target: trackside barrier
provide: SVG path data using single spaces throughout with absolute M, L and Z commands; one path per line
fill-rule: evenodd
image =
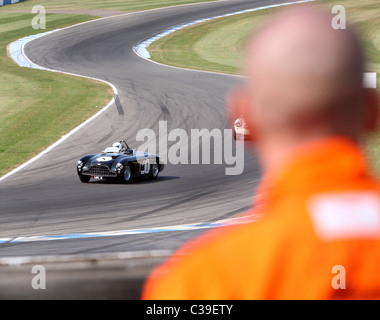
M 7 258 L 0 258 L 0 300 L 45 300 L 49 299 L 69 300 L 96 300 L 103 299 L 126 300 L 136 300 L 140 298 L 145 279 L 155 266 L 161 263 L 172 253 L 166 250 L 158 250 L 146 252 L 130 252 L 106 254 L 95 254 L 64 256 L 27 257 Z M 44 270 L 44 274 L 35 272 L 36 267 Z M 40 287 L 34 284 L 45 284 Z

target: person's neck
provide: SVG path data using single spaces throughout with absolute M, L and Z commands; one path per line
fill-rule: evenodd
M 296 150 L 305 146 L 313 143 L 322 140 L 335 137 L 339 137 L 339 135 L 323 134 L 316 134 L 307 136 L 295 138 L 283 136 L 279 138 L 263 140 L 263 141 L 256 144 L 256 148 L 257 154 L 263 170 L 265 172 L 270 170 L 271 171 L 275 170 L 283 165 L 286 160 L 293 155 Z M 345 137 L 351 141 L 358 142 L 353 139 L 349 137 Z

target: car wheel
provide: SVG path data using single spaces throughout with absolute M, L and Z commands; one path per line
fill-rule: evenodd
M 122 182 L 126 183 L 130 183 L 133 179 L 133 174 L 132 169 L 130 165 L 126 165 L 122 173 L 121 180 L 122 178 Z
M 152 165 L 151 172 L 149 176 L 149 178 L 153 180 L 157 179 L 157 178 L 159 174 L 159 167 L 157 163 L 156 163 Z
M 80 181 L 83 183 L 88 183 L 90 181 L 91 177 L 92 176 L 83 175 L 79 175 Z

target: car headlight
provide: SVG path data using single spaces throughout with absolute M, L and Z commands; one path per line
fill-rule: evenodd
M 77 160 L 77 166 L 79 169 L 83 167 L 83 162 L 79 160 L 78 162 Z
M 120 171 L 123 169 L 123 165 L 121 163 L 117 163 L 116 168 L 119 172 Z

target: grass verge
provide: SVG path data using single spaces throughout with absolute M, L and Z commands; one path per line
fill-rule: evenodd
M 241 54 L 244 43 L 251 32 L 260 25 L 262 21 L 279 9 L 268 9 L 214 20 L 182 29 L 163 38 L 153 43 L 148 48 L 152 60 L 165 64 L 179 67 L 234 74 L 239 74 L 239 67 Z M 341 5 L 345 7 L 348 21 L 354 24 L 361 36 L 367 56 L 367 72 L 378 72 L 378 92 L 380 97 L 380 3 L 376 0 L 357 1 L 353 0 L 324 0 L 319 2 L 323 4 L 330 10 L 335 5 Z M 366 144 L 370 164 L 375 170 L 380 176 L 380 130 L 369 138 Z
M 229 17 L 217 19 L 185 28 L 170 34 L 151 44 L 148 48 L 152 60 L 165 64 L 179 67 L 234 74 L 238 74 L 241 54 L 245 40 L 253 28 L 261 22 L 264 18 L 272 13 L 276 9 L 270 9 L 259 12 L 241 14 Z
M 9 43 L 22 37 L 40 32 L 34 30 L 31 26 L 31 14 L 10 13 L 0 13 L 0 149 L 0 176 L 24 162 L 58 139 L 63 135 L 98 111 L 100 107 L 105 106 L 112 97 L 112 91 L 108 85 L 94 81 L 45 71 L 19 67 L 8 57 L 6 48 Z M 79 15 L 60 15 L 48 14 L 46 25 L 50 27 L 46 31 L 71 25 L 93 19 L 91 16 Z
M 209 1 L 217 1 L 215 0 L 114 0 L 112 1 L 96 0 L 27 0 L 16 4 L 4 6 L 1 10 L 26 10 L 31 11 L 32 7 L 36 5 L 40 5 L 44 6 L 46 10 L 71 10 L 99 9 L 125 11 L 134 11 L 145 10 L 178 5 L 204 2 Z
M 0 7 L 0 177 L 6 173 L 34 156 L 58 139 L 94 114 L 112 98 L 112 89 L 106 84 L 86 79 L 55 73 L 19 67 L 7 56 L 6 48 L 9 43 L 23 37 L 42 32 L 34 30 L 31 26 L 31 21 L 33 17 L 30 12 L 34 5 L 42 5 L 47 10 L 72 10 L 80 12 L 89 9 L 96 9 L 130 11 L 143 10 L 176 5 L 202 2 L 215 0 L 116 0 L 111 1 L 97 0 L 27 0 L 19 3 Z M 72 25 L 97 18 L 89 15 L 75 14 L 47 14 L 46 23 L 47 31 Z M 16 11 L 25 11 L 30 13 L 15 13 Z

